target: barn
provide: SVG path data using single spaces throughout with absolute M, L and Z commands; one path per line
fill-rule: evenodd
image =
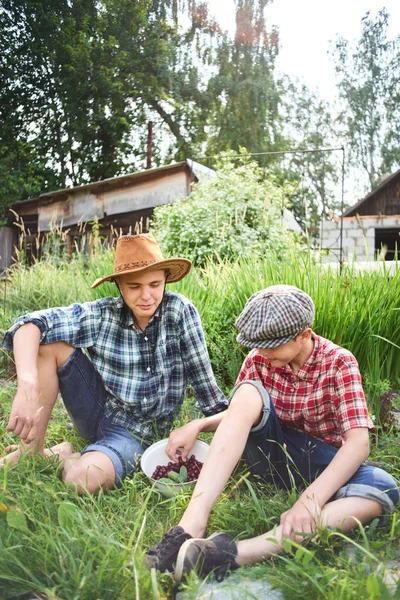
M 383 178 L 377 187 L 370 192 L 362 199 L 354 205 L 346 210 L 341 217 L 334 217 L 321 223 L 321 247 L 327 250 L 328 259 L 334 261 L 341 254 L 345 261 L 357 260 L 361 261 L 383 259 L 387 261 L 392 261 L 400 249 L 400 169 L 394 173 Z
M 24 241 L 27 258 L 36 254 L 38 235 L 42 235 L 55 227 L 64 231 L 68 254 L 72 253 L 73 243 L 89 230 L 94 219 L 99 222 L 101 236 L 107 236 L 115 232 L 122 234 L 148 231 L 150 219 L 155 207 L 172 202 L 179 197 L 189 196 L 193 184 L 214 175 L 214 171 L 192 160 L 188 159 L 181 162 L 102 180 L 93 183 L 42 194 L 38 197 L 24 200 L 14 204 L 12 208 L 16 215 L 15 224 L 0 229 L 0 252 L 1 260 L 0 269 L 3 271 L 11 265 L 14 245 L 23 226 L 24 232 Z

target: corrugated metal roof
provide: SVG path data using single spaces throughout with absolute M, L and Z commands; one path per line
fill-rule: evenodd
M 187 160 L 145 170 L 101 180 L 95 182 L 73 187 L 53 191 L 41 194 L 38 196 L 16 202 L 13 206 L 16 206 L 27 203 L 69 194 L 84 190 L 91 190 L 101 187 L 113 185 L 127 181 L 131 181 L 140 178 L 150 178 L 158 173 L 181 167 L 187 166 L 194 175 L 199 181 L 216 172 L 190 159 Z

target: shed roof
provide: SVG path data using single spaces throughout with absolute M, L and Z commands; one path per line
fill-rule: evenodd
M 44 193 L 36 197 L 32 197 L 16 202 L 13 206 L 18 206 L 26 203 L 35 202 L 56 197 L 67 196 L 85 190 L 96 190 L 107 187 L 113 187 L 116 185 L 124 184 L 136 179 L 150 179 L 155 176 L 166 171 L 181 168 L 185 166 L 189 168 L 195 179 L 199 181 L 203 180 L 207 177 L 213 176 L 214 171 L 190 159 L 184 161 L 178 162 L 132 173 L 105 179 L 95 182 Z
M 343 212 L 343 217 L 354 216 L 359 208 L 359 207 L 372 198 L 377 194 L 385 187 L 389 184 L 400 175 L 400 169 L 384 179 L 380 184 L 354 205 Z

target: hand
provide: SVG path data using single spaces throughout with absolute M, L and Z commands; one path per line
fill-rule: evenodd
M 316 500 L 303 494 L 291 509 L 282 514 L 280 520 L 282 528 L 282 538 L 286 537 L 290 537 L 293 541 L 302 542 L 305 537 L 315 533 L 317 527 L 320 521 L 321 507 Z
M 19 437 L 26 444 L 33 442 L 37 439 L 37 431 L 40 418 L 41 407 L 39 405 L 39 397 L 40 393 L 38 377 L 35 375 L 28 374 L 18 379 L 18 388 L 13 402 L 9 420 L 6 430 L 12 432 Z
M 176 461 L 177 455 L 180 455 L 185 462 L 201 430 L 201 419 L 197 419 L 179 428 L 174 430 L 170 433 L 168 443 L 166 449 L 166 453 L 171 460 Z

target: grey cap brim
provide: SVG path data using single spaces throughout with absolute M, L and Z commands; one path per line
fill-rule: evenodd
M 282 338 L 274 339 L 270 339 L 250 340 L 241 334 L 238 335 L 236 339 L 242 346 L 254 349 L 255 348 L 275 348 L 280 346 L 288 342 L 296 337 L 300 331 L 298 333 L 292 336 L 287 336 Z

